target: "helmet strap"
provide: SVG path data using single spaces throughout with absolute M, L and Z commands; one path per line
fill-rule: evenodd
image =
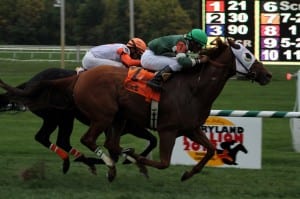
M 129 40 L 133 43 L 133 46 L 131 47 L 137 48 L 135 41 L 133 39 Z
M 187 39 L 186 40 L 187 49 L 190 50 L 190 41 L 191 40 Z

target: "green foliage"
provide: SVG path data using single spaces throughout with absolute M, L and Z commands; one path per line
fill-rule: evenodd
M 185 170 L 191 169 L 191 166 L 172 166 L 166 170 L 149 169 L 150 180 L 140 175 L 136 166 L 117 164 L 117 178 L 111 184 L 107 181 L 105 176 L 107 168 L 103 166 L 97 166 L 98 176 L 91 175 L 85 166 L 71 161 L 71 169 L 66 175 L 62 174 L 62 160 L 33 139 L 42 122 L 38 117 L 29 112 L 23 113 L 0 113 L 1 120 L 0 159 L 0 198 L 19 199 L 37 199 L 64 198 L 68 199 L 93 198 L 120 199 L 150 199 L 154 198 L 165 199 L 189 199 L 193 198 L 212 199 L 229 199 L 234 198 L 251 199 L 255 198 L 262 199 L 273 199 L 280 198 L 295 199 L 300 197 L 299 184 L 300 172 L 299 174 L 300 154 L 293 151 L 288 119 L 263 118 L 263 132 L 262 169 L 258 170 L 244 169 L 228 169 L 205 167 L 202 173 L 185 182 L 180 182 L 180 177 Z M 278 66 L 267 66 L 273 72 L 273 81 L 268 85 L 263 87 L 247 81 L 230 80 L 217 100 L 214 105 L 213 109 L 230 109 L 273 110 L 291 111 L 294 105 L 296 88 L 295 80 L 285 81 L 285 72 L 297 72 L 298 67 Z M 33 76 L 37 72 L 49 67 L 59 67 L 60 62 L 8 62 L 0 61 L 0 78 L 13 85 L 17 85 Z M 78 141 L 87 128 L 76 121 L 71 141 L 72 145 L 89 156 L 95 155 Z M 129 147 L 135 147 L 138 152 L 148 143 L 132 136 L 127 135 L 122 138 L 122 146 Z M 25 171 L 36 171 L 35 175 L 29 180 L 23 180 L 22 175 Z M 66 62 L 66 68 L 76 68 L 74 64 Z M 159 156 L 157 148 L 152 156 L 157 160 Z M 103 144 L 103 135 L 101 135 L 96 143 Z M 55 142 L 57 132 L 50 139 Z
M 74 28 L 74 32 L 76 36 L 76 43 L 84 43 L 88 45 L 95 45 L 95 42 L 99 41 L 101 37 L 100 29 L 99 27 L 105 17 L 104 16 L 105 9 L 103 1 L 99 1 L 89 0 L 85 2 L 78 5 L 77 13 L 78 15 L 74 20 L 75 23 L 70 25 L 71 29 L 72 27 Z M 75 8 L 71 11 L 76 10 Z
M 43 1 L 37 0 L 18 0 L 14 6 L 15 6 L 15 10 L 13 11 L 14 15 L 13 15 L 12 19 L 7 19 L 13 21 L 13 23 L 8 25 L 8 31 L 7 33 L 11 39 L 13 43 L 17 43 L 30 44 L 35 43 L 38 41 L 36 39 L 39 27 L 37 27 L 41 24 L 42 14 L 45 10 L 44 6 Z
M 94 45 L 115 42 L 126 42 L 129 38 L 129 1 L 119 0 L 65 0 L 65 39 L 67 45 Z M 60 41 L 60 8 L 53 6 L 55 0 L 1 0 L 0 9 L 0 44 L 27 44 L 50 45 L 58 45 Z M 196 0 L 189 4 L 175 0 L 162 1 L 158 0 L 149 1 L 147 0 L 134 0 L 135 16 L 135 36 L 140 37 L 147 41 L 156 37 L 168 34 L 183 34 L 193 27 L 198 26 L 198 5 Z
M 177 0 L 162 1 L 158 0 L 146 1 L 148 0 L 140 0 L 139 8 L 137 8 L 137 30 L 139 32 L 146 38 L 152 39 L 163 35 L 174 34 L 183 34 L 187 32 L 191 29 L 191 20 L 187 14 L 182 8 Z M 156 31 L 150 31 L 153 30 L 158 30 Z

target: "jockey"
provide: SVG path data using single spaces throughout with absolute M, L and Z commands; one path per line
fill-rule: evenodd
M 144 52 L 147 46 L 143 40 L 139 38 L 131 38 L 126 45 L 124 44 L 118 43 L 101 45 L 94 47 L 87 51 L 82 60 L 82 69 L 76 69 L 77 73 L 84 71 L 96 66 L 105 65 L 109 65 L 119 67 L 141 66 L 140 60 L 141 56 Z
M 199 29 L 193 29 L 186 34 L 182 35 L 170 35 L 157 38 L 153 40 L 148 43 L 148 48 L 142 56 L 141 59 L 141 63 L 144 68 L 154 71 L 158 71 L 154 78 L 147 82 L 148 85 L 154 89 L 161 90 L 162 82 L 168 79 L 168 76 L 174 71 L 179 71 L 185 68 L 189 68 L 194 66 L 200 63 L 204 63 L 208 61 L 208 57 L 206 56 L 197 57 L 193 58 L 188 53 L 198 53 L 207 42 L 207 35 L 203 30 Z

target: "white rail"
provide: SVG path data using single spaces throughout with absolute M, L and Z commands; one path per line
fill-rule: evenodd
M 26 45 L 0 45 L 0 60 L 15 61 L 59 61 L 60 59 L 61 51 L 61 47 L 59 46 L 48 46 Z M 82 57 L 85 53 L 91 46 L 66 46 L 64 50 L 65 52 L 65 61 L 71 61 L 80 62 L 80 61 Z

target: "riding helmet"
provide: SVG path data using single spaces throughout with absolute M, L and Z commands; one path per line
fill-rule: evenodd
M 199 29 L 192 29 L 190 32 L 185 35 L 185 37 L 186 39 L 195 41 L 197 43 L 202 44 L 200 45 L 204 46 L 208 43 L 207 42 L 208 39 L 206 34 L 203 30 Z
M 141 54 L 145 51 L 147 47 L 145 42 L 142 39 L 138 38 L 133 38 L 129 40 L 127 44 L 128 47 L 137 48 L 138 50 Z

